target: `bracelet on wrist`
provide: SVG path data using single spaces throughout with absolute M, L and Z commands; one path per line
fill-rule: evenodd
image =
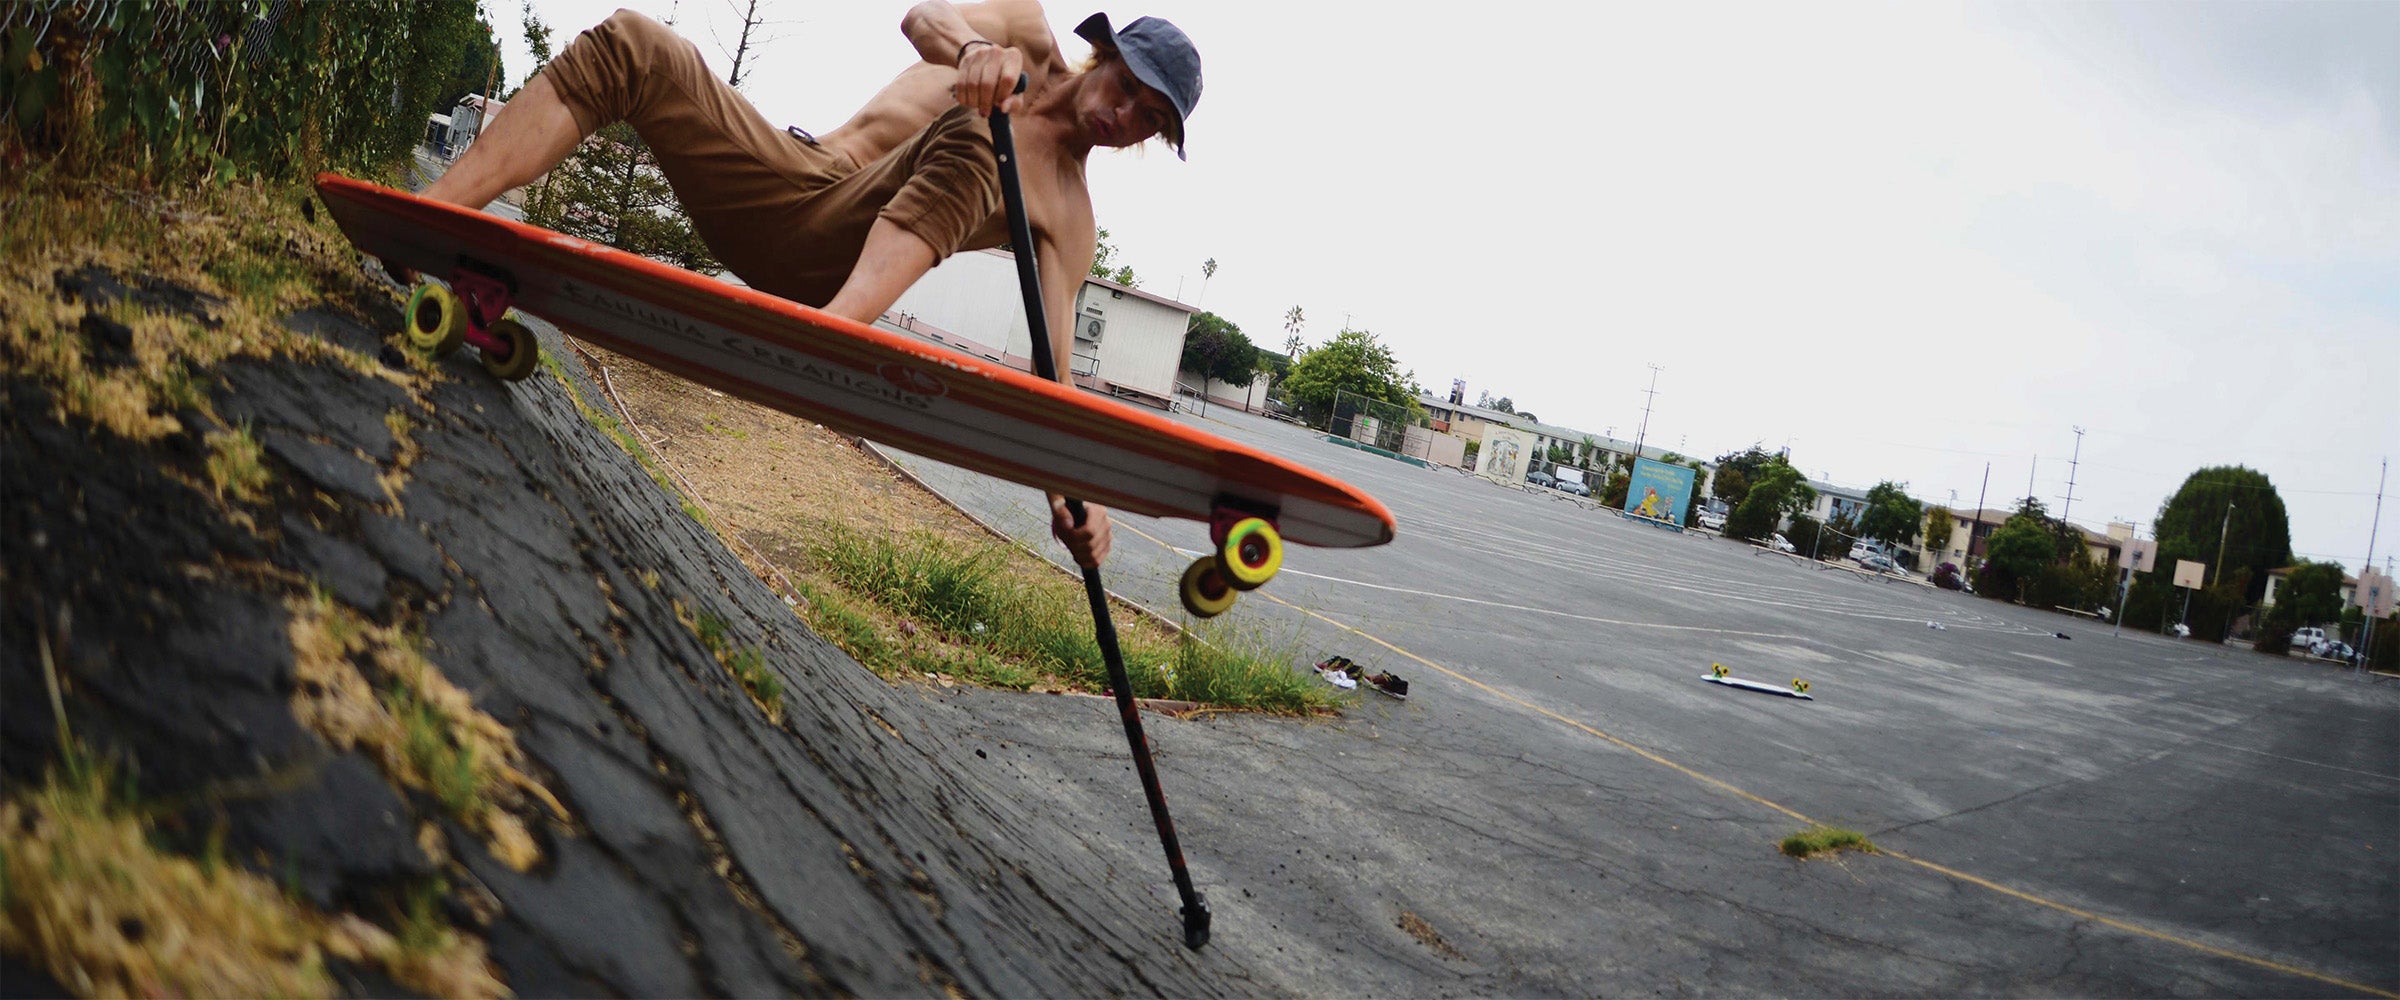
M 954 60 L 954 64 L 962 62 L 969 48 L 975 45 L 979 44 L 997 47 L 997 43 L 978 38 L 969 40 L 962 43 Z

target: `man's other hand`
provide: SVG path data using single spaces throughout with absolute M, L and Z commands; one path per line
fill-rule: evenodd
M 958 62 L 958 78 L 952 89 L 960 105 L 981 116 L 988 116 L 995 108 L 1004 113 L 1014 113 L 1022 102 L 1015 90 L 1019 77 L 1024 73 L 1024 57 L 1017 49 L 992 43 L 971 42 L 965 48 Z
M 1097 568 L 1105 560 L 1111 545 L 1110 522 L 1105 509 L 1088 503 L 1084 505 L 1085 521 L 1080 527 L 1076 525 L 1063 497 L 1054 494 L 1049 496 L 1052 515 L 1052 535 L 1066 546 L 1078 565 L 1087 568 Z

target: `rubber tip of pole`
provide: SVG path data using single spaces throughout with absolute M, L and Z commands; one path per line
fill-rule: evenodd
M 1193 902 L 1180 910 L 1184 921 L 1184 942 L 1188 949 L 1196 951 L 1202 949 L 1210 939 L 1211 915 L 1204 897 L 1195 891 Z

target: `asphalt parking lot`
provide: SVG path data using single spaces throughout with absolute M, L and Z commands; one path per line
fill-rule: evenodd
M 1364 693 L 1342 720 L 1310 723 L 1236 717 L 1153 721 L 1152 736 L 1196 875 L 1219 908 L 1219 944 L 1273 989 L 1309 994 L 1777 993 L 1800 994 L 2400 995 L 2400 686 L 2313 662 L 2160 637 L 1812 564 L 1322 442 L 1305 430 L 1219 410 L 1193 424 L 1329 471 L 1384 500 L 1400 523 L 1396 542 L 1369 550 L 1290 549 L 1282 576 L 1226 616 L 1234 625 L 1316 656 L 1338 653 L 1412 681 L 1406 703 Z M 1174 617 L 1176 575 L 1207 541 L 1202 525 L 1121 516 L 1106 580 L 1117 593 Z M 1009 728 L 1005 694 L 968 698 L 993 741 L 1087 748 L 1014 765 L 1030 789 L 1122 770 L 1109 726 Z M 935 463 L 895 456 L 921 479 L 998 529 L 1056 557 L 1038 495 Z M 1772 845 L 1810 821 L 1859 829 L 1892 853 L 1794 863 Z M 1701 682 L 1712 662 L 1769 684 L 1806 678 L 1817 700 L 1801 702 Z M 1124 863 L 1133 872 L 1160 867 L 1142 815 L 1125 814 Z

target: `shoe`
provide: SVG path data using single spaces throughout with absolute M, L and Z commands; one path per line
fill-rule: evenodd
M 1401 700 L 1406 700 L 1409 685 L 1407 681 L 1395 675 L 1387 673 L 1366 674 L 1363 680 L 1376 690 Z

